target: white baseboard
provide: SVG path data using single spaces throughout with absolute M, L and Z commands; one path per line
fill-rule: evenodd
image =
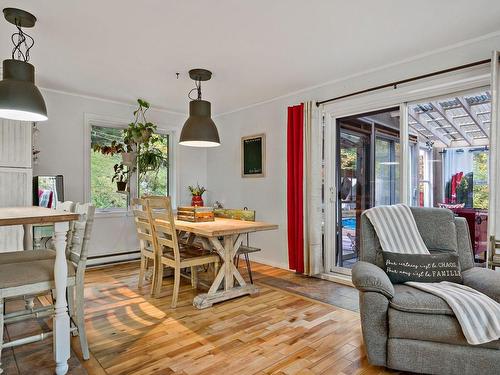
M 120 254 L 116 255 L 110 254 L 109 256 L 93 258 L 89 258 L 87 261 L 87 266 L 94 266 L 122 262 L 141 259 L 140 258 L 140 254 L 138 251 L 137 253 L 125 254 Z
M 326 273 L 322 273 L 320 274 L 315 276 L 325 280 L 326 280 L 345 285 L 349 286 L 354 287 L 354 284 L 353 284 L 350 276 L 348 275 L 338 274 Z
M 288 267 L 288 264 L 286 263 L 270 261 L 267 259 L 259 257 L 257 257 L 252 254 L 251 256 L 250 254 L 250 259 L 251 261 L 259 263 L 270 266 L 286 270 L 291 271 Z
M 139 252 L 135 253 L 129 254 L 121 254 L 115 255 L 111 254 L 108 256 L 101 256 L 94 258 L 90 257 L 87 262 L 87 266 L 92 266 L 112 263 L 128 261 L 132 260 L 136 260 L 140 258 Z M 251 261 L 274 267 L 290 271 L 287 263 L 271 261 L 265 258 L 257 257 L 252 254 L 250 257 Z

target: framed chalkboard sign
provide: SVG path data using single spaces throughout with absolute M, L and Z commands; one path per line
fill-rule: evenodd
M 265 134 L 259 134 L 257 135 L 242 137 L 241 142 L 241 157 L 242 177 L 265 177 Z

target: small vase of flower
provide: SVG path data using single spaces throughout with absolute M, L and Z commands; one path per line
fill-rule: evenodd
M 194 206 L 203 207 L 204 203 L 202 197 L 203 193 L 207 190 L 202 186 L 200 187 L 198 183 L 196 186 L 188 186 L 188 188 L 192 196 L 192 198 L 191 205 Z

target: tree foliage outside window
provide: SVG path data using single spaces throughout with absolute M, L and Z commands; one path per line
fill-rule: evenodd
M 156 171 L 146 171 L 140 174 L 139 181 L 139 196 L 148 195 L 169 195 L 169 186 L 168 182 L 169 178 L 169 162 L 165 165 L 163 165 Z M 155 148 L 165 156 L 169 158 L 169 136 L 161 134 L 154 134 L 153 137 L 156 141 L 153 143 Z
M 488 152 L 483 151 L 481 152 L 475 152 L 473 158 L 473 207 L 479 209 L 488 209 L 489 202 L 488 177 Z
M 90 167 L 91 185 L 91 200 L 93 205 L 99 209 L 127 209 L 127 195 L 116 192 L 116 184 L 111 180 L 114 173 L 113 166 L 121 161 L 121 156 L 117 154 L 113 155 L 104 155 L 99 152 L 94 151 L 91 149 L 91 163 Z M 118 128 L 95 126 L 91 126 L 91 147 L 96 144 L 110 145 L 112 141 L 119 141 L 122 137 L 122 129 Z
M 354 147 L 352 148 L 341 148 L 340 151 L 340 158 L 341 168 L 344 170 L 353 170 L 353 172 L 356 168 L 357 155 L 357 151 Z
M 91 200 L 93 205 L 99 209 L 127 209 L 128 205 L 128 194 L 118 193 L 116 183 L 111 180 L 114 173 L 113 166 L 122 162 L 121 154 L 105 155 L 98 151 L 94 151 L 92 147 L 94 144 L 105 145 L 110 145 L 112 141 L 120 142 L 123 141 L 123 128 L 104 127 L 92 125 L 91 130 L 91 162 L 90 166 L 91 186 Z M 139 184 L 139 195 L 169 195 L 169 170 L 168 165 L 160 168 L 157 172 L 153 171 L 147 171 L 140 173 Z M 168 158 L 169 152 L 169 135 L 155 134 L 159 141 L 155 143 L 155 148 Z

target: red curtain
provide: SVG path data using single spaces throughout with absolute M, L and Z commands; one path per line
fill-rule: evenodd
M 288 248 L 289 268 L 298 272 L 304 273 L 304 252 L 303 203 L 303 137 L 304 115 L 304 105 L 301 104 L 296 106 L 288 107 L 287 142 L 287 208 L 288 230 Z

